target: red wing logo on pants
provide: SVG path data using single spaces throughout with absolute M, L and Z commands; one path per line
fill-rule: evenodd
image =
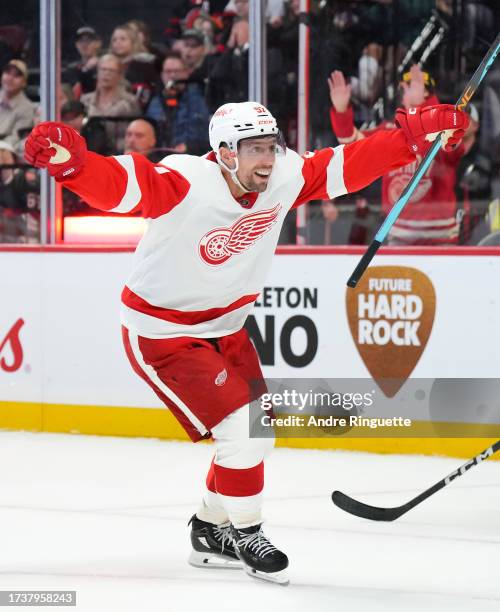
M 436 300 L 435 290 L 431 281 L 424 273 L 414 268 L 398 266 L 374 266 L 368 268 L 355 290 L 347 289 L 346 306 L 350 330 L 357 349 L 365 365 L 373 378 L 387 397 L 393 397 L 413 371 L 425 348 L 431 332 L 434 320 Z
M 228 228 L 217 228 L 206 233 L 199 243 L 199 252 L 202 259 L 209 265 L 220 265 L 232 257 L 245 251 L 270 230 L 276 221 L 282 207 L 279 202 L 273 209 L 258 211 L 245 215 Z
M 0 341 L 0 370 L 7 372 L 15 372 L 21 367 L 23 360 L 23 350 L 20 338 L 20 331 L 24 323 L 24 319 L 18 319 L 16 323 L 11 328 L 3 340 Z M 4 355 L 8 346 L 12 355 L 12 360 L 7 361 Z

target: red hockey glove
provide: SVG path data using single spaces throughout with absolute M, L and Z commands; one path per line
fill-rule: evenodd
M 442 145 L 445 151 L 451 151 L 462 139 L 469 124 L 469 117 L 465 112 L 457 110 L 453 105 L 444 105 L 428 106 L 430 107 L 414 107 L 407 110 L 397 108 L 395 120 L 397 125 L 403 130 L 410 149 L 414 153 L 425 154 L 431 142 L 437 137 L 438 133 L 443 132 Z
M 47 168 L 51 176 L 59 180 L 76 176 L 82 169 L 86 158 L 87 148 L 84 138 L 72 128 L 62 123 L 56 122 L 44 122 L 35 127 L 27 138 L 25 145 L 25 159 L 31 164 L 38 168 Z

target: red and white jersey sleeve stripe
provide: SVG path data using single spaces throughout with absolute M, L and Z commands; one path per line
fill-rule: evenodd
M 134 154 L 105 157 L 89 151 L 83 170 L 75 177 L 61 181 L 64 186 L 76 193 L 92 207 L 102 210 L 117 213 L 130 213 L 141 212 L 145 218 L 156 218 L 169 212 L 185 198 L 190 188 L 190 183 L 177 171 L 160 164 L 152 164 L 144 155 Z
M 403 132 L 399 128 L 394 130 L 377 132 L 368 137 L 350 144 L 319 150 L 312 153 L 306 153 L 303 157 L 304 161 L 302 170 L 304 184 L 295 202 L 294 207 L 313 199 L 330 199 L 362 189 L 381 176 L 392 170 L 415 160 L 407 145 Z

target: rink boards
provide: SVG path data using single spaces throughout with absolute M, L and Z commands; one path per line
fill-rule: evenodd
M 474 380 L 477 389 L 483 379 L 497 380 L 500 345 L 500 259 L 497 249 L 384 249 L 356 290 L 348 290 L 345 283 L 363 250 L 345 247 L 318 249 L 280 249 L 248 325 L 268 378 L 279 379 L 370 379 L 379 394 L 390 394 L 384 380 L 399 379 L 401 387 L 395 399 L 409 387 L 405 380 Z M 122 349 L 119 316 L 120 295 L 134 256 L 130 248 L 1 247 L 0 310 L 0 428 L 185 439 L 185 434 L 149 388 L 132 371 Z M 417 437 L 279 439 L 281 445 L 314 448 L 345 448 L 383 452 L 439 453 L 460 456 L 473 454 L 488 444 L 488 439 Z M 458 418 L 441 414 L 440 421 L 451 423 L 447 436 L 451 436 L 455 422 L 500 424 L 488 404 L 479 399 L 475 406 L 457 406 Z M 421 413 L 420 421 L 435 419 L 436 415 Z

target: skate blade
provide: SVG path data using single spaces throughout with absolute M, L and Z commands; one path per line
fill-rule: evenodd
M 213 569 L 234 569 L 241 570 L 243 567 L 242 563 L 238 560 L 221 555 L 211 554 L 207 554 L 193 550 L 190 555 L 188 561 L 189 564 L 195 567 Z
M 243 568 L 247 574 L 253 578 L 282 586 L 289 586 L 289 579 L 283 571 L 272 573 L 261 572 L 254 569 L 243 563 Z

